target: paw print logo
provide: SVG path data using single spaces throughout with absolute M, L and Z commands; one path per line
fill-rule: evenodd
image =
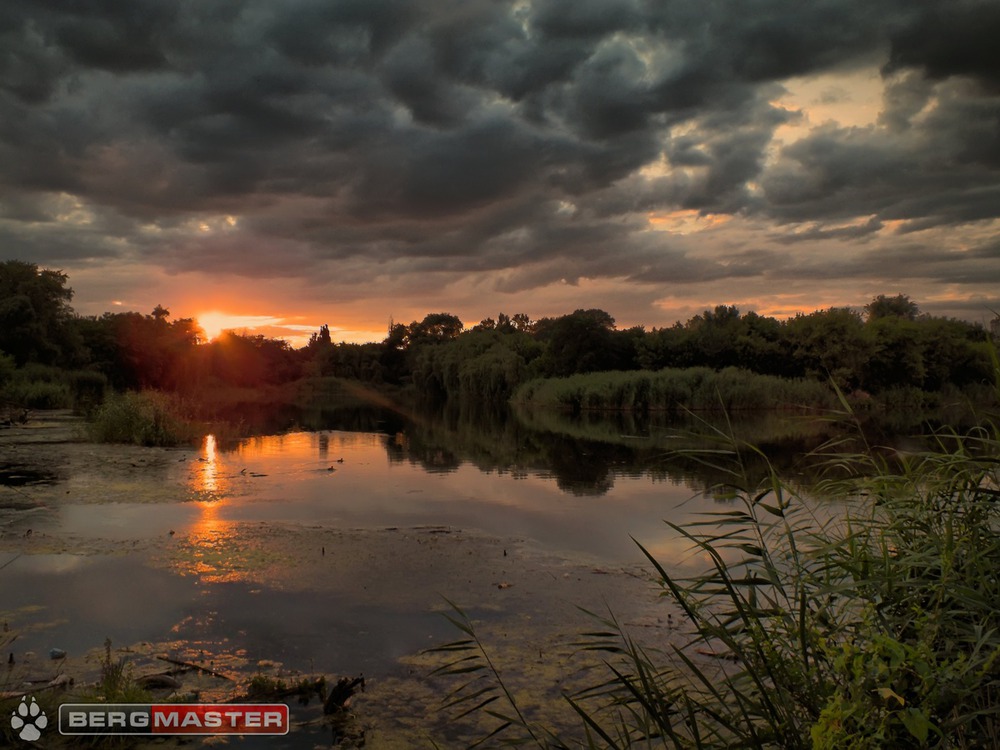
M 11 716 L 10 725 L 15 731 L 19 730 L 18 737 L 24 741 L 33 742 L 39 739 L 41 735 L 40 730 L 45 729 L 49 723 L 46 716 L 33 696 L 29 705 L 26 697 L 22 697 L 21 701 Z

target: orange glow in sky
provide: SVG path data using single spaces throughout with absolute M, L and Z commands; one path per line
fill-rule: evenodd
M 199 313 L 195 316 L 198 323 L 204 331 L 209 341 L 217 338 L 223 331 L 232 330 L 252 329 L 262 326 L 273 325 L 281 321 L 277 318 L 266 316 L 236 315 L 215 311 Z
M 665 231 L 683 234 L 698 232 L 725 224 L 732 218 L 721 214 L 704 214 L 697 210 L 683 209 L 669 212 L 651 212 L 646 215 L 651 228 L 658 231 Z

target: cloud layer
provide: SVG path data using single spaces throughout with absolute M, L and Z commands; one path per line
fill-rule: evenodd
M 98 3 L 2 2 L 0 9 L 0 241 L 3 255 L 71 269 L 123 264 L 167 274 L 299 282 L 304 295 L 362 302 L 377 288 L 436 309 L 445 291 L 471 284 L 492 302 L 593 281 L 618 300 L 629 287 L 644 306 L 617 315 L 653 323 L 656 301 L 681 293 L 692 301 L 765 303 L 770 288 L 809 290 L 821 282 L 856 295 L 901 289 L 957 315 L 990 300 L 1000 266 L 995 236 L 1000 204 L 1000 5 L 992 1 L 833 0 L 694 3 L 686 0 L 297 0 L 187 1 L 107 0 Z M 848 84 L 867 73 L 881 98 L 872 120 L 852 125 L 858 94 Z M 819 80 L 845 81 L 794 107 L 787 102 Z M 816 120 L 821 105 L 843 116 Z

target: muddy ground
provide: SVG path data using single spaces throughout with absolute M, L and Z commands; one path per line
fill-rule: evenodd
M 186 480 L 199 459 L 195 449 L 170 449 L 88 443 L 82 423 L 70 414 L 58 412 L 34 417 L 26 425 L 0 429 L 0 566 L 27 555 L 119 558 L 122 566 L 144 566 L 197 580 L 203 587 L 235 580 L 262 592 L 302 592 L 319 598 L 349 597 L 370 606 L 402 612 L 435 611 L 456 616 L 445 597 L 467 611 L 497 667 L 526 710 L 543 723 L 583 733 L 559 696 L 602 679 L 601 657 L 578 649 L 580 632 L 604 629 L 580 608 L 614 616 L 643 642 L 665 647 L 680 636 L 672 627 L 677 615 L 643 567 L 607 568 L 592 560 L 566 558 L 544 552 L 525 539 L 503 538 L 451 527 L 381 528 L 340 528 L 304 523 L 227 522 L 224 527 L 148 527 L 133 536 L 109 535 L 51 520 L 62 505 L 93 505 L 95 515 L 107 504 L 174 506 L 200 499 Z M 354 699 L 346 729 L 327 726 L 316 707 L 295 709 L 300 726 L 286 741 L 254 747 L 430 747 L 432 738 L 444 747 L 460 746 L 490 728 L 491 720 L 479 713 L 455 722 L 455 710 L 442 707 L 457 682 L 430 674 L 447 657 L 415 649 L 378 674 L 366 674 L 366 691 Z M 306 670 L 270 659 L 252 658 L 238 648 L 214 653 L 195 643 L 176 639 L 167 623 L 158 637 L 137 643 L 113 644 L 114 657 L 127 659 L 135 676 L 163 671 L 167 664 L 159 656 L 210 667 L 224 678 L 193 670 L 178 676 L 180 688 L 158 691 L 157 698 L 198 696 L 199 700 L 238 699 L 253 676 L 263 674 L 294 683 Z M 17 628 L 33 628 L 31 612 L 6 612 L 0 599 L 0 615 L 16 624 L 0 637 L 14 661 L 0 685 L 9 694 L 33 687 L 27 682 L 68 675 L 78 695 L 97 679 L 105 649 L 99 641 L 89 650 L 57 660 L 18 651 Z M 321 664 L 310 671 L 339 677 L 337 664 Z

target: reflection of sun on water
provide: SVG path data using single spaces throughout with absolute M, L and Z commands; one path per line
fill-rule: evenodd
M 219 455 L 215 436 L 210 434 L 205 437 L 198 465 L 192 475 L 192 490 L 195 497 L 204 498 L 197 503 L 201 513 L 187 534 L 185 559 L 178 561 L 183 572 L 196 574 L 203 579 L 217 581 L 241 579 L 240 566 L 234 564 L 235 550 L 231 549 L 236 533 L 232 523 L 221 516 L 228 484 Z
M 198 474 L 198 478 L 195 489 L 200 493 L 217 496 L 219 491 L 219 470 L 216 439 L 212 433 L 205 436 L 203 447 L 203 456 L 199 459 L 201 463 L 201 470 Z
M 220 517 L 220 503 L 212 501 L 203 501 L 199 503 L 201 514 L 189 532 L 187 540 L 190 558 L 182 564 L 187 570 L 203 579 L 215 581 L 240 580 L 238 571 L 232 569 L 234 551 L 229 544 L 235 536 L 235 530 L 230 522 Z

